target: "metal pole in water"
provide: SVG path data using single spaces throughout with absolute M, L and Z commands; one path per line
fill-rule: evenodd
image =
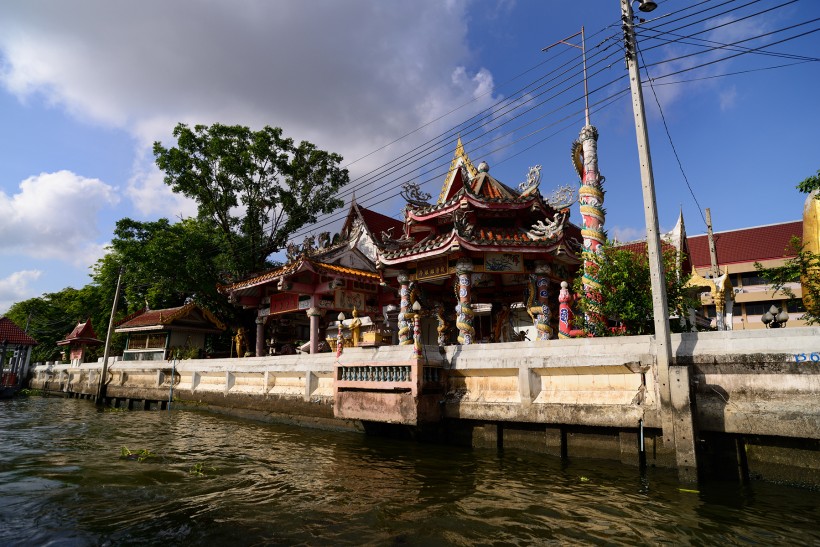
M 173 357 L 172 368 L 172 373 L 170 381 L 170 390 L 169 395 L 168 410 L 171 411 L 171 405 L 173 398 L 173 390 L 175 375 L 175 367 L 177 356 L 176 352 Z
M 643 470 L 646 466 L 646 458 L 645 445 L 644 428 L 643 419 L 639 419 L 639 467 Z

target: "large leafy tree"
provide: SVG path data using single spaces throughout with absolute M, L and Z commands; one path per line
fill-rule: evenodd
M 350 179 L 347 170 L 340 167 L 342 156 L 319 149 L 305 140 L 296 146 L 293 140 L 283 136 L 282 129 L 267 126 L 257 132 L 243 126 L 198 125 L 192 128 L 178 123 L 173 133 L 178 145 L 168 149 L 156 141 L 153 149 L 158 167 L 165 172 L 165 182 L 175 191 L 197 201 L 199 219 L 210 223 L 222 233 L 231 274 L 240 277 L 271 267 L 268 257 L 285 246 L 294 231 L 341 206 L 343 202 L 333 195 Z
M 217 313 L 226 309 L 225 300 L 216 290 L 217 283 L 224 282 L 223 259 L 223 240 L 220 234 L 196 219 L 186 219 L 173 224 L 166 219 L 144 222 L 124 218 L 117 222 L 108 254 L 94 266 L 93 280 L 101 287 L 114 287 L 121 266 L 123 270 L 122 294 L 124 311 L 133 312 L 146 306 L 156 309 L 178 306 L 188 299 L 192 299 L 201 305 Z
M 90 318 L 98 336 L 104 341 L 114 288 L 111 288 L 111 297 L 106 299 L 100 286 L 91 283 L 80 289 L 68 288 L 16 303 L 7 311 L 6 316 L 22 328 L 28 327 L 27 333 L 39 342 L 32 352 L 32 362 L 56 360 L 60 359 L 60 348 L 55 344 L 72 331 L 76 323 Z M 90 349 L 89 358 L 93 359 L 98 355 L 102 355 L 102 347 Z
M 621 333 L 631 335 L 654 334 L 653 306 L 649 262 L 646 249 L 624 248 L 608 243 L 602 247 L 602 252 L 596 255 L 598 265 L 597 278 L 601 286 L 601 291 L 604 296 L 599 312 L 620 327 L 612 331 L 605 329 L 604 334 Z M 679 271 L 680 262 L 677 251 L 673 247 L 663 246 L 663 263 L 667 292 L 668 312 L 670 317 L 687 317 L 688 309 L 693 303 L 684 287 L 691 275 Z M 594 327 L 585 323 L 585 313 L 597 311 L 589 308 L 589 302 L 582 297 L 579 301 L 579 312 L 576 317 L 580 327 L 586 329 Z M 582 282 L 579 277 L 575 284 L 575 292 L 580 295 L 583 291 Z M 671 321 L 671 327 L 675 330 L 680 330 L 680 321 Z

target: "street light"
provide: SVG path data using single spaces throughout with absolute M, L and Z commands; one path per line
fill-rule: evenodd
M 766 326 L 766 328 L 778 328 L 785 327 L 789 317 L 788 313 L 774 305 L 772 305 L 768 311 L 762 315 L 761 320 Z
M 652 11 L 657 8 L 657 3 L 653 1 L 649 0 L 640 0 L 639 11 L 645 12 L 647 13 Z

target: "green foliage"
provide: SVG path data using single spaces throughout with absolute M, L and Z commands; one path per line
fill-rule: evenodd
M 200 462 L 193 465 L 189 470 L 189 474 L 195 476 L 205 476 L 207 471 L 213 472 L 216 471 L 216 468 L 212 466 L 207 466 Z
M 812 191 L 820 189 L 820 170 L 818 170 L 817 175 L 811 176 L 798 183 L 797 188 L 800 192 L 807 193 L 811 193 Z M 816 195 L 816 199 L 820 199 L 820 194 Z
M 209 127 L 197 125 L 192 129 L 180 122 L 173 131 L 178 145 L 169 149 L 156 142 L 153 149 L 158 167 L 165 172 L 165 182 L 175 191 L 197 201 L 199 219 L 216 228 L 223 237 L 225 253 L 230 272 L 238 278 L 271 267 L 267 257 L 285 246 L 294 231 L 341 206 L 343 201 L 332 197 L 349 179 L 347 170 L 339 167 L 341 156 L 320 150 L 306 140 L 296 146 L 291 138 L 283 138 L 282 129 L 267 126 L 258 132 L 245 127 L 216 124 Z
M 92 283 L 78 290 L 70 287 L 54 293 L 50 293 L 13 304 L 5 315 L 21 328 L 29 325 L 28 332 L 39 344 L 32 349 L 32 362 L 37 362 L 59 360 L 61 349 L 55 343 L 70 333 L 77 323 L 90 318 L 97 334 L 103 341 L 107 330 L 114 290 L 113 284 L 110 288 Z M 87 349 L 87 360 L 93 361 L 102 356 L 103 346 Z M 112 343 L 112 347 L 121 348 L 125 338 L 117 337 Z
M 216 284 L 221 281 L 221 236 L 196 219 L 188 219 L 172 224 L 166 219 L 144 222 L 124 218 L 117 222 L 108 254 L 99 261 L 94 268 L 93 278 L 98 284 L 115 286 L 120 265 L 123 266 L 122 310 L 124 315 L 142 309 L 147 305 L 152 309 L 161 309 L 180 305 L 189 297 L 204 307 L 223 316 L 231 310 L 225 298 L 216 291 Z
M 785 250 L 786 254 L 795 254 L 793 258 L 787 259 L 783 265 L 778 267 L 766 268 L 756 261 L 755 268 L 771 286 L 773 295 L 779 291 L 786 295 L 792 301 L 799 300 L 788 285 L 798 280 L 801 282 L 803 298 L 804 302 L 820 302 L 820 255 L 805 249 L 801 238 L 794 236 Z M 815 314 L 816 308 L 807 305 L 807 311 L 801 316 L 809 325 L 820 324 L 820 316 Z
M 121 452 L 120 459 L 136 460 L 141 463 L 151 458 L 156 458 L 156 454 L 147 449 L 143 449 L 136 452 L 133 452 L 126 447 L 121 447 Z
M 649 263 L 647 253 L 617 247 L 608 242 L 603 248 L 602 254 L 597 255 L 598 261 L 597 277 L 604 298 L 600 311 L 602 315 L 615 322 L 623 330 L 619 334 L 635 335 L 654 334 L 653 307 Z M 687 317 L 687 308 L 694 305 L 683 288 L 690 276 L 678 271 L 679 260 L 675 249 L 666 246 L 663 251 L 663 263 L 667 290 L 668 312 L 671 317 Z M 580 299 L 578 312 L 575 317 L 581 328 L 587 329 L 584 314 L 591 311 L 587 299 Z M 574 289 L 577 295 L 583 293 L 582 281 L 580 277 L 575 280 Z M 675 331 L 680 329 L 679 321 L 672 320 L 670 324 Z M 612 331 L 606 330 L 604 335 L 611 335 Z

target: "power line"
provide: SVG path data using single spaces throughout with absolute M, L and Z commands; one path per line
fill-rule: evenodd
M 659 99 L 654 87 L 652 79 L 647 69 L 645 69 L 647 73 L 647 78 L 654 97 L 659 110 L 665 131 L 680 170 L 683 177 L 701 216 L 705 226 L 707 223 L 702 208 L 698 201 L 693 189 L 685 172 L 680 158 L 675 146 Z M 634 42 L 636 49 L 641 59 L 645 66 L 647 65 L 643 59 L 643 54 L 636 39 Z
M 813 61 L 807 60 L 772 66 L 738 71 L 727 73 L 688 79 L 669 82 L 663 82 L 654 84 L 660 86 L 669 85 L 673 85 L 692 82 L 738 75 L 755 72 L 788 67 L 807 63 Z

